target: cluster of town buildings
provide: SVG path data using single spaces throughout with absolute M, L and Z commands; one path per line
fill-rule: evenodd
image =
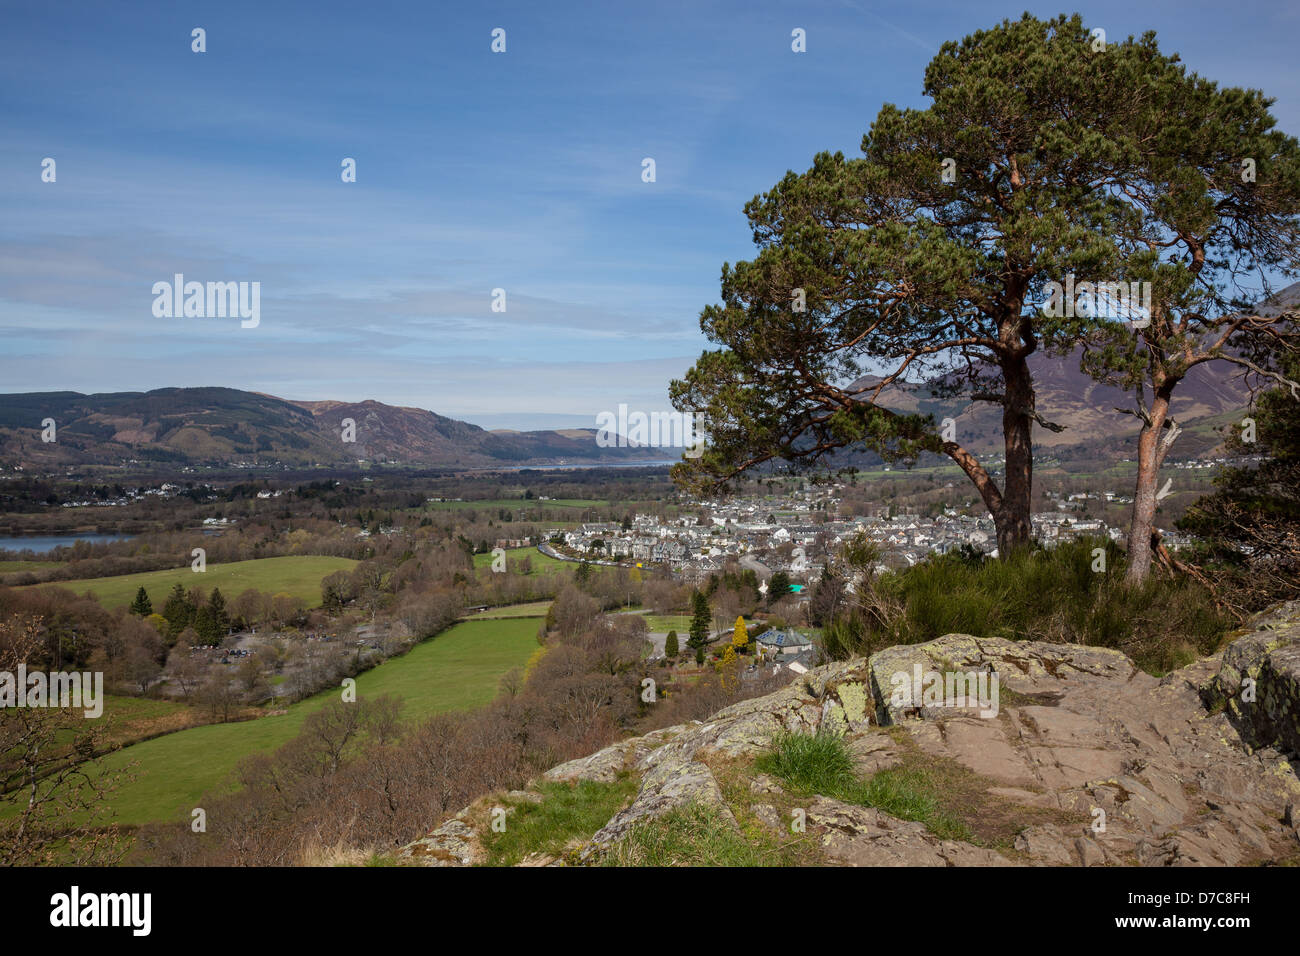
M 840 517 L 836 485 L 769 497 L 698 501 L 699 513 L 669 518 L 640 514 L 629 523 L 585 523 L 571 531 L 553 530 L 547 536 L 568 554 L 595 561 L 663 565 L 688 578 L 716 571 L 733 561 L 757 571 L 761 579 L 782 570 L 796 580 L 810 578 L 844 543 L 862 536 L 880 548 L 882 568 L 913 565 L 932 554 L 942 554 L 969 546 L 985 554 L 996 551 L 995 526 L 990 517 L 967 515 L 949 507 L 936 516 L 891 513 L 887 507 L 870 516 Z M 1123 533 L 1096 518 L 1079 515 L 1067 500 L 1055 511 L 1033 514 L 1033 535 L 1049 547 L 1078 536 L 1121 538 Z
M 157 487 L 146 488 L 142 487 L 123 489 L 122 494 L 111 497 L 80 499 L 61 502 L 60 506 L 64 508 L 103 507 L 120 507 L 151 498 L 171 498 L 185 490 L 175 483 L 164 483 Z

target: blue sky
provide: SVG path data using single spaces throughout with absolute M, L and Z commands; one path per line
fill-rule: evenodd
M 685 371 L 706 345 L 697 325 L 700 307 L 717 299 L 720 264 L 753 254 L 742 205 L 824 148 L 852 153 L 883 102 L 922 106 L 922 71 L 941 43 L 1029 10 L 1042 17 L 1075 10 L 1113 39 L 1151 29 L 1193 69 L 1222 84 L 1264 88 L 1284 131 L 1300 133 L 1300 74 L 1294 67 L 1300 8 L 1288 4 L 1156 3 L 1029 4 L 813 2 L 549 3 L 146 3 L 0 4 L 0 391 L 108 391 L 223 384 L 298 399 L 376 400 L 425 408 L 494 428 L 591 424 L 601 409 L 667 407 L 667 381 Z M 179 272 L 189 280 L 261 282 L 261 325 L 244 330 L 237 319 L 154 318 L 152 285 Z M 340 182 L 342 158 L 357 160 L 357 183 Z M 191 52 L 192 28 L 207 30 L 207 53 Z M 807 30 L 807 54 L 789 49 L 796 26 Z M 506 54 L 489 51 L 495 27 L 506 29 Z M 641 182 L 642 158 L 655 158 L 657 182 Z M 57 162 L 57 183 L 40 181 L 45 156 Z M 506 313 L 491 312 L 492 289 L 506 289 Z

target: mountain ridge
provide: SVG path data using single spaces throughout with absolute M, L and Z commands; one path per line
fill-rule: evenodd
M 403 465 L 470 469 L 537 464 L 660 461 L 671 456 L 671 450 L 639 446 L 602 448 L 596 444 L 596 429 L 495 432 L 424 409 L 390 405 L 371 399 L 354 402 L 337 400 L 295 401 L 264 393 L 215 386 L 171 387 L 141 392 L 82 393 L 71 391 L 0 394 L 0 465 L 29 467 L 119 463 L 127 461 L 198 465 L 253 461 L 303 466 L 380 462 Z M 54 442 L 41 439 L 49 419 L 54 420 Z
M 1132 394 L 1098 382 L 1080 370 L 1078 351 L 1062 356 L 1038 352 L 1028 358 L 1035 389 L 1036 409 L 1046 420 L 1065 427 L 1060 433 L 1034 423 L 1033 442 L 1045 454 L 1068 448 L 1092 449 L 1098 446 L 1114 449 L 1131 442 L 1135 451 L 1139 420 L 1118 410 L 1135 408 Z M 1212 453 L 1221 441 L 1213 429 L 1224 416 L 1247 409 L 1251 395 L 1237 368 L 1221 361 L 1193 367 L 1174 393 L 1171 409 L 1173 418 L 1189 431 L 1178 447 L 1180 453 L 1191 456 Z M 955 420 L 957 440 L 977 454 L 1002 452 L 1001 406 L 937 395 L 934 382 L 894 384 L 881 392 L 880 404 L 895 411 L 933 414 L 937 422 L 948 416 Z M 852 391 L 867 388 L 879 382 L 879 376 L 862 376 L 846 387 Z M 1192 425 L 1207 426 L 1191 430 Z
M 669 460 L 677 457 L 676 449 L 642 446 L 598 447 L 595 428 L 562 428 L 541 430 L 489 429 L 413 406 L 390 405 L 376 400 L 290 400 L 266 393 L 212 385 L 120 392 L 56 391 L 0 394 L 0 466 L 47 467 L 134 462 L 192 465 L 268 464 L 341 466 L 367 462 L 434 468 L 470 469 Z M 1119 458 L 1134 441 L 1139 422 L 1116 409 L 1133 407 L 1131 395 L 1095 381 L 1079 370 L 1078 354 L 1059 356 L 1037 353 L 1030 360 L 1040 414 L 1065 428 L 1059 433 L 1035 424 L 1034 441 L 1042 454 Z M 1220 363 L 1194 367 L 1174 395 L 1173 417 L 1186 429 L 1177 453 L 1188 458 L 1214 453 L 1221 443 L 1223 425 L 1249 406 L 1250 392 L 1233 367 Z M 997 454 L 1002 448 L 1000 407 L 940 396 L 933 382 L 894 384 L 881 394 L 881 404 L 892 409 L 954 419 L 958 440 L 975 454 Z M 833 456 L 835 466 L 875 463 L 870 453 L 848 449 Z M 54 420 L 56 441 L 44 442 L 41 435 L 49 418 Z M 849 388 L 864 388 L 878 379 L 864 375 Z

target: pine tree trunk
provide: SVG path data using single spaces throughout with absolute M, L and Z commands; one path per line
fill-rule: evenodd
M 1014 551 L 1031 543 L 1031 511 L 1033 459 L 1032 454 L 1032 412 L 1035 402 L 1032 379 L 1025 359 L 1018 359 L 1003 364 L 1006 389 L 1003 420 L 1005 456 L 1005 476 L 1000 509 L 993 515 L 997 532 L 999 556 L 1006 559 Z
M 1126 580 L 1130 585 L 1139 585 L 1145 581 L 1149 573 L 1153 554 L 1152 541 L 1160 469 L 1171 442 L 1163 434 L 1169 408 L 1169 390 L 1163 389 L 1157 392 L 1149 414 L 1149 421 L 1143 427 L 1139 435 L 1138 468 L 1128 541 Z

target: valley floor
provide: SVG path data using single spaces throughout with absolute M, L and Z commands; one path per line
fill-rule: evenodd
M 234 723 L 212 724 L 176 732 L 125 748 L 104 759 L 104 772 L 129 768 L 135 779 L 122 785 L 111 798 L 115 822 L 132 825 L 187 817 L 204 794 L 221 786 L 244 756 L 272 751 L 296 736 L 307 716 L 341 693 L 332 689 L 287 707 L 282 713 Z M 522 666 L 537 648 L 535 618 L 466 621 L 356 677 L 358 700 L 387 695 L 403 698 L 403 718 L 416 719 L 443 711 L 472 709 L 488 703 L 496 694 L 500 676 L 513 667 Z

